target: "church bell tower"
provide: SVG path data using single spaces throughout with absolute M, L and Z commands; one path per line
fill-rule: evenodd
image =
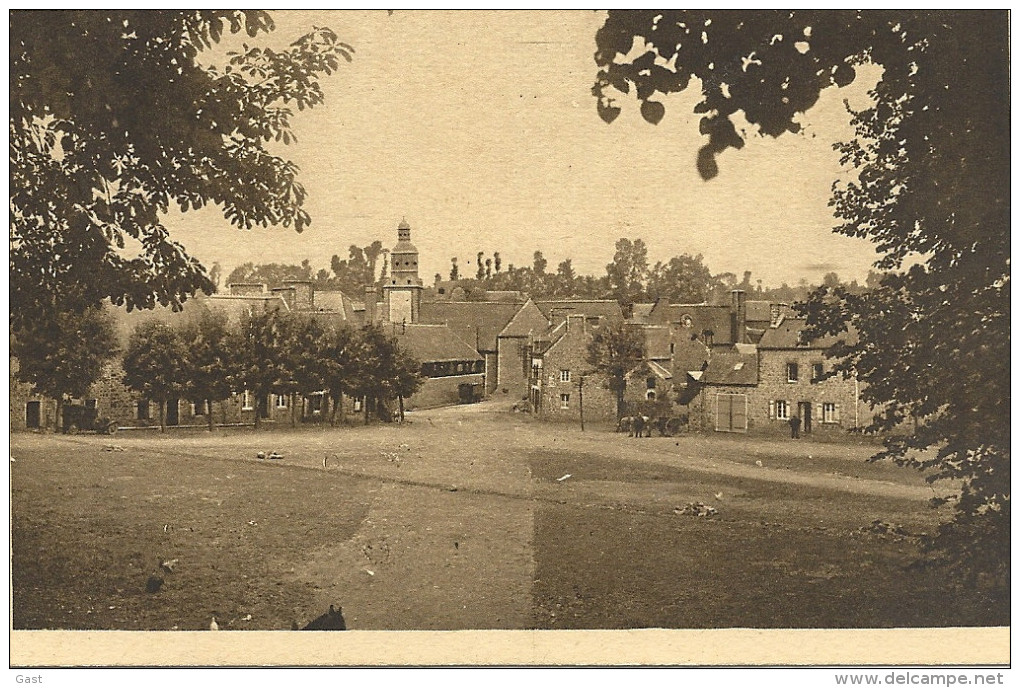
M 385 307 L 385 320 L 392 323 L 418 323 L 423 285 L 418 274 L 418 250 L 411 242 L 411 227 L 404 218 L 397 227 L 398 242 L 390 252 L 390 267 L 388 283 L 383 286 Z

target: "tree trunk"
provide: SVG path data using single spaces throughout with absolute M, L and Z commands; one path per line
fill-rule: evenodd
M 256 431 L 260 429 L 260 393 L 256 392 L 253 402 L 254 414 L 254 427 Z
M 404 422 L 405 418 L 404 411 L 404 399 L 402 395 L 398 395 L 399 413 L 400 422 Z
M 295 393 L 290 394 L 291 400 L 291 418 L 292 428 L 296 428 L 297 423 L 296 418 L 297 394 Z
M 159 409 L 160 429 L 161 433 L 165 433 L 166 429 L 165 419 L 166 405 L 166 400 L 159 400 Z
M 63 423 L 63 415 L 64 395 L 62 393 L 56 397 L 55 412 L 55 422 L 54 433 L 61 433 L 63 430 L 62 421 Z
M 335 427 L 336 423 L 336 416 L 338 404 L 337 400 L 331 396 L 327 398 L 331 404 L 330 415 L 330 423 L 331 427 Z
M 341 424 L 345 423 L 346 419 L 345 396 L 342 390 L 339 394 L 337 401 L 337 405 L 339 408 L 340 418 Z
M 366 395 L 363 399 L 364 425 L 368 425 L 369 423 L 370 416 L 369 409 L 369 397 Z
M 583 379 L 579 381 L 578 388 L 579 406 L 580 422 L 580 426 L 581 432 L 584 432 L 584 417 L 583 394 Z
M 624 395 L 624 390 L 623 386 L 619 386 L 616 391 L 616 413 L 617 421 L 619 422 L 623 415 Z
M 212 404 L 213 400 L 211 399 L 205 399 L 206 406 L 206 410 L 208 422 L 208 430 L 213 433 L 214 427 L 213 408 Z

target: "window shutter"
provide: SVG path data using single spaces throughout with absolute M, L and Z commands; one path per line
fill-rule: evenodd
M 839 423 L 840 421 L 840 407 L 839 403 L 834 403 L 834 422 Z
M 775 401 L 769 401 L 769 419 L 775 419 L 776 417 Z
M 822 403 L 816 403 L 817 422 L 824 422 L 824 418 L 823 405 Z

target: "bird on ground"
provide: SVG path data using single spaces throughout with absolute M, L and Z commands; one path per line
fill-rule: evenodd
M 153 594 L 159 591 L 164 583 L 164 579 L 161 576 L 151 575 L 147 580 L 145 588 L 147 593 Z
M 211 622 L 209 626 L 209 630 L 213 631 L 217 631 L 221 629 L 220 628 L 216 620 L 215 616 L 213 616 Z

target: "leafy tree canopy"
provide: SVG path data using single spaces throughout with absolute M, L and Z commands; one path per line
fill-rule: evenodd
M 246 45 L 222 66 L 202 66 L 198 57 L 228 32 L 256 37 L 275 28 L 269 14 L 261 11 L 14 11 L 10 13 L 10 268 L 12 317 L 17 325 L 48 309 L 79 309 L 107 298 L 130 307 L 175 306 L 197 290 L 213 289 L 204 268 L 170 237 L 160 214 L 216 204 L 234 225 L 244 228 L 279 224 L 301 230 L 311 221 L 302 206 L 305 196 L 296 165 L 268 151 L 268 142 L 290 143 L 293 112 L 321 104 L 324 97 L 317 78 L 338 69 L 340 59 L 350 60 L 353 50 L 327 28 L 318 28 L 281 50 Z
M 11 338 L 11 352 L 17 359 L 16 375 L 20 380 L 33 384 L 38 391 L 61 402 L 67 397 L 85 397 L 93 383 L 99 380 L 104 364 L 118 353 L 116 334 L 113 318 L 104 307 L 93 307 L 78 313 L 70 312 L 52 313 L 46 318 L 38 318 Z
M 844 372 L 854 371 L 865 384 L 864 398 L 886 409 L 875 427 L 896 433 L 903 418 L 918 418 L 917 431 L 892 436 L 883 455 L 933 471 L 932 479 L 955 478 L 964 482 L 955 519 L 941 530 L 934 547 L 963 575 L 1003 580 L 1009 573 L 1010 454 L 1009 319 L 1010 304 L 1008 14 L 1004 11 L 837 11 L 705 12 L 612 12 L 596 36 L 598 73 L 594 91 L 602 118 L 611 122 L 620 111 L 618 94 L 635 90 L 645 120 L 656 124 L 664 115 L 663 97 L 700 83 L 700 132 L 708 138 L 696 160 L 703 179 L 715 177 L 719 153 L 745 144 L 733 118 L 739 113 L 764 136 L 799 131 L 798 115 L 813 106 L 823 88 L 850 84 L 858 66 L 870 61 L 884 69 L 868 108 L 851 114 L 855 137 L 837 146 L 844 164 L 857 174 L 832 185 L 836 232 L 873 241 L 881 256 L 875 266 L 886 273 L 864 296 L 834 284 L 817 290 L 806 308 L 813 335 L 857 331 L 857 343 L 840 347 Z

